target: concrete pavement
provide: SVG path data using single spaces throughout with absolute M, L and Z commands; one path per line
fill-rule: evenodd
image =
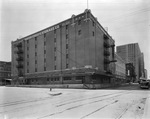
M 144 113 L 142 119 L 150 119 L 150 94 L 147 99 L 145 104 Z

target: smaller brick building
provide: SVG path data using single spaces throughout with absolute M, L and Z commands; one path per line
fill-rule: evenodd
M 133 63 L 127 63 L 126 66 L 126 77 L 128 82 L 132 81 L 133 83 L 135 81 L 136 77 L 135 70 L 135 66 L 134 68 Z
M 9 80 L 11 77 L 11 62 L 8 62 L 0 61 L 0 85 L 3 85 L 10 84 L 10 80 Z

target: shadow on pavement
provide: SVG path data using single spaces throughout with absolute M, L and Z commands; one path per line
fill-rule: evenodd
M 150 91 L 149 89 L 142 89 L 140 88 L 140 84 L 136 83 L 131 83 L 133 84 L 128 84 L 114 87 L 107 88 L 106 90 L 139 90 L 144 91 L 142 90 L 146 91 Z

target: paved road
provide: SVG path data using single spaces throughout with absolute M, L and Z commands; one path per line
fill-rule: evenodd
M 141 90 L 137 84 L 132 84 L 129 86 L 125 86 L 117 88 L 107 89 L 95 90 L 73 89 L 54 89 L 50 92 L 49 89 L 33 88 L 29 88 L 7 87 L 0 87 L 0 119 L 8 119 L 12 118 L 19 119 L 65 119 L 67 118 L 72 119 L 81 119 L 92 118 L 90 119 L 99 118 L 111 118 L 115 119 L 128 118 L 134 118 L 138 119 L 145 118 L 150 118 L 148 114 L 149 106 L 150 90 Z

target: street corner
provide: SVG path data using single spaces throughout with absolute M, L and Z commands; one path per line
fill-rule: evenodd
M 62 94 L 63 93 L 58 91 L 52 90 L 52 88 L 49 89 L 51 90 L 47 93 L 51 96 L 57 96 Z
M 58 93 L 54 92 L 55 93 L 50 92 L 52 93 L 49 93 L 49 95 L 54 96 L 62 95 L 62 93 Z

